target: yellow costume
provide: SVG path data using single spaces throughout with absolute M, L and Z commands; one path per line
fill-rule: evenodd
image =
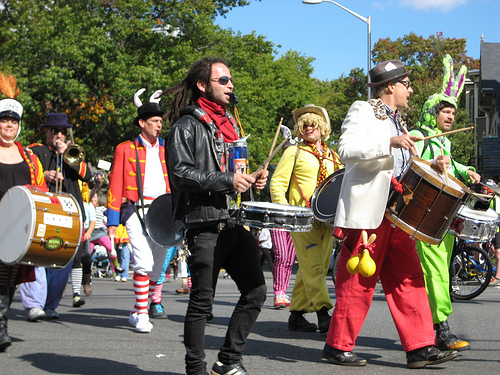
M 326 278 L 333 246 L 332 227 L 326 223 L 320 222 L 314 219 L 313 228 L 310 232 L 296 232 L 291 234 L 296 250 L 299 267 L 292 295 L 290 311 L 316 312 L 325 307 L 330 310 L 333 306 L 329 296 Z M 270 188 L 271 198 L 274 203 L 295 205 L 303 207 L 307 206 L 317 186 L 320 164 L 316 155 L 312 153 L 312 148 L 301 142 L 298 146 L 291 146 L 286 149 L 272 177 Z M 329 176 L 340 167 L 340 163 L 334 163 L 333 160 L 339 160 L 337 155 L 332 150 L 328 150 L 327 157 L 322 160 Z

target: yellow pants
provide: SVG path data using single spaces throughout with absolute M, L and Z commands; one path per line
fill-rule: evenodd
M 303 311 L 308 313 L 318 311 L 325 306 L 329 309 L 333 308 L 330 298 L 326 281 L 326 277 L 333 248 L 333 243 L 332 228 L 327 224 L 314 220 L 312 231 L 306 232 L 292 232 L 291 235 L 296 250 L 296 254 L 299 266 L 292 294 L 290 311 Z

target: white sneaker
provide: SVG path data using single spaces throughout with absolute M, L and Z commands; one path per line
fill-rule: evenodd
M 153 327 L 152 323 L 149 321 L 149 317 L 148 314 L 138 314 L 136 327 L 135 327 L 137 332 L 146 333 L 152 332 L 151 331 Z
M 129 318 L 129 322 L 132 326 L 136 327 L 138 320 L 138 316 L 137 312 L 132 313 L 131 311 Z
M 28 321 L 33 322 L 35 322 L 46 317 L 45 311 L 42 309 L 38 307 L 33 307 L 28 310 L 28 318 L 27 316 Z
M 114 280 L 118 282 L 121 281 L 122 277 L 118 275 L 119 276 L 115 276 Z

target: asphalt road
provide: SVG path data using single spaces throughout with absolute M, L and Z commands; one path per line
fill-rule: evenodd
M 124 283 L 105 278 L 93 280 L 94 295 L 86 298 L 86 304 L 79 308 L 72 308 L 71 285 L 67 287 L 67 297 L 63 298 L 58 310 L 61 319 L 34 323 L 28 322 L 17 293 L 11 307 L 9 329 L 14 344 L 4 353 L 0 353 L 0 375 L 19 374 L 28 375 L 35 374 L 130 375 L 159 374 L 184 375 L 183 321 L 188 299 L 188 295 L 177 295 L 174 290 L 180 286 L 180 280 L 173 280 L 165 284 L 163 290 L 163 303 L 169 316 L 167 320 L 153 320 L 154 328 L 150 334 L 137 334 L 128 323 L 128 315 L 134 301 L 131 281 Z M 357 368 L 337 366 L 321 360 L 321 353 L 326 336 L 315 333 L 292 332 L 287 329 L 288 311 L 273 309 L 273 296 L 271 291 L 249 339 L 244 358 L 244 365 L 251 374 L 321 375 L 326 374 L 398 374 L 410 372 L 452 374 L 498 373 L 500 368 L 500 287 L 490 287 L 474 300 L 453 302 L 454 311 L 449 321 L 454 333 L 470 342 L 472 348 L 453 361 L 419 370 L 406 370 L 406 359 L 390 316 L 381 287 L 377 287 L 372 307 L 358 339 L 355 352 L 369 361 L 367 367 Z M 209 366 L 216 360 L 218 348 L 222 345 L 226 327 L 234 304 L 239 295 L 232 280 L 223 278 L 221 273 L 214 309 L 215 318 L 208 325 L 206 331 L 206 353 Z M 272 275 L 265 269 L 268 290 L 272 291 Z M 333 282 L 328 279 L 332 300 L 335 296 Z M 309 319 L 316 322 L 316 317 L 310 314 Z M 295 275 L 288 290 L 291 291 Z

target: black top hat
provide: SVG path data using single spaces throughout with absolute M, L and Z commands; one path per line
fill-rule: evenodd
M 139 127 L 139 121 L 140 119 L 145 120 L 149 118 L 154 116 L 158 116 L 162 117 L 166 113 L 165 112 L 161 110 L 159 104 L 155 102 L 148 102 L 139 107 L 138 108 L 138 115 L 134 120 L 134 124 Z
M 66 128 L 72 128 L 73 126 L 74 125 L 68 123 L 67 116 L 65 113 L 48 113 L 46 123 L 41 125 L 43 127 L 47 127 Z
M 386 83 L 390 82 L 394 82 L 402 79 L 408 76 L 411 72 L 411 70 L 407 72 L 405 71 L 404 64 L 399 60 L 387 60 L 377 65 L 369 71 L 370 78 L 371 82 L 367 84 L 370 87 L 377 87 Z

